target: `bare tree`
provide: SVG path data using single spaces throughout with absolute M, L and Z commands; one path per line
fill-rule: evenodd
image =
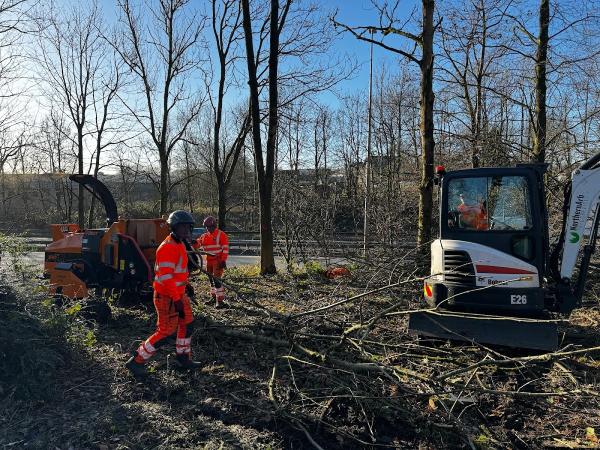
M 0 0 L 0 190 L 3 216 L 8 217 L 8 188 L 5 177 L 5 172 L 8 165 L 17 159 L 22 152 L 27 128 L 25 117 L 27 107 L 24 100 L 24 89 L 19 82 L 23 77 L 22 71 L 24 60 L 24 55 L 22 51 L 22 38 L 30 29 L 30 23 L 29 12 L 33 5 L 33 0 Z
M 63 106 L 76 131 L 77 173 L 84 174 L 84 141 L 88 132 L 89 110 L 93 103 L 92 94 L 93 87 L 92 79 L 99 68 L 102 49 L 102 42 L 98 29 L 101 18 L 97 5 L 95 3 L 90 10 L 79 5 L 66 10 L 61 8 L 60 13 L 54 9 L 46 19 L 46 23 L 41 36 L 43 49 L 40 58 L 43 70 L 42 76 L 46 79 L 46 84 L 54 101 Z M 79 184 L 78 199 L 78 224 L 82 229 L 85 222 L 84 199 L 84 188 Z
M 267 2 L 257 2 L 254 16 L 261 25 L 254 33 L 249 3 L 243 0 L 243 22 L 249 78 L 252 128 L 255 157 L 255 167 L 261 202 L 261 270 L 265 273 L 274 272 L 271 217 L 272 189 L 273 180 L 276 170 L 279 133 L 279 110 L 301 98 L 307 98 L 319 92 L 329 90 L 352 72 L 353 68 L 339 62 L 339 58 L 332 58 L 326 54 L 331 46 L 333 36 L 316 5 L 308 2 L 286 0 L 281 2 L 273 0 Z M 266 147 L 261 144 L 261 121 L 266 117 Z M 261 93 L 266 92 L 264 98 L 265 112 L 260 109 Z M 260 7 L 269 5 L 270 14 L 265 14 Z M 256 49 L 253 41 L 254 37 L 258 43 Z M 311 64 L 306 63 L 310 58 Z
M 217 54 L 218 77 L 216 98 L 210 95 L 214 118 L 213 135 L 213 162 L 212 167 L 217 181 L 218 197 L 218 221 L 220 228 L 226 229 L 227 199 L 227 189 L 233 177 L 247 135 L 250 130 L 250 116 L 248 112 L 243 113 L 243 118 L 235 124 L 239 130 L 232 142 L 227 145 L 223 139 L 222 132 L 224 109 L 224 100 L 228 86 L 233 81 L 227 76 L 231 74 L 232 66 L 239 57 L 234 53 L 237 42 L 243 37 L 241 33 L 241 5 L 236 0 L 211 0 L 212 20 L 212 28 Z
M 451 85 L 456 85 L 459 91 L 456 95 L 464 108 L 455 111 L 456 115 L 466 113 L 468 120 L 466 127 L 468 131 L 466 137 L 469 142 L 472 168 L 481 166 L 483 143 L 488 126 L 486 120 L 486 106 L 484 100 L 487 88 L 486 82 L 495 68 L 494 64 L 507 52 L 499 43 L 505 44 L 502 37 L 507 35 L 501 27 L 507 23 L 506 11 L 511 6 L 512 0 L 472 0 L 468 2 L 456 2 L 445 6 L 442 13 L 446 19 L 441 34 L 441 44 L 444 58 L 449 64 L 440 64 L 440 72 L 448 77 L 447 82 Z
M 71 134 L 71 130 L 68 121 L 70 120 L 60 111 L 56 111 L 56 105 L 47 115 L 42 122 L 33 147 L 36 151 L 35 161 L 42 173 L 49 173 L 51 184 L 53 188 L 50 196 L 52 200 L 44 211 L 45 216 L 54 215 L 62 222 L 72 222 L 73 199 L 74 194 L 72 185 L 68 179 L 68 174 L 74 170 L 78 163 L 76 145 L 76 141 Z M 39 192 L 44 192 L 44 187 L 40 186 Z
M 122 121 L 117 125 L 110 125 L 110 122 L 114 122 L 117 118 L 114 109 L 115 100 L 123 86 L 122 64 L 115 58 L 110 58 L 102 62 L 102 74 L 99 74 L 92 79 L 92 93 L 93 99 L 94 121 L 93 132 L 95 139 L 94 152 L 90 161 L 90 167 L 87 172 L 92 171 L 94 177 L 98 177 L 101 166 L 101 157 L 103 153 L 108 147 L 121 144 L 129 138 L 118 128 L 122 127 L 126 130 Z M 88 221 L 88 225 L 91 229 L 93 225 L 96 199 L 93 195 L 92 197 L 89 210 Z
M 252 19 L 250 13 L 249 0 L 242 0 L 243 23 L 246 48 L 246 55 L 248 70 L 248 81 L 250 92 L 250 103 L 255 162 L 259 188 L 260 206 L 261 258 L 261 274 L 277 273 L 274 258 L 272 219 L 272 193 L 274 176 L 276 144 L 278 129 L 278 103 L 279 99 L 278 88 L 279 40 L 292 0 L 285 0 L 280 17 L 279 0 L 270 0 L 269 32 L 270 40 L 269 44 L 268 77 L 268 116 L 267 139 L 265 150 L 267 155 L 263 155 L 257 69 L 253 40 Z
M 379 7 L 380 24 L 376 26 L 364 26 L 352 27 L 332 19 L 335 26 L 349 32 L 357 39 L 372 43 L 395 53 L 418 65 L 421 73 L 420 94 L 420 120 L 421 152 L 421 178 L 419 190 L 419 209 L 417 239 L 417 244 L 420 248 L 430 240 L 433 200 L 432 196 L 433 188 L 433 165 L 435 141 L 434 136 L 433 107 L 434 102 L 433 85 L 434 56 L 433 51 L 433 38 L 436 27 L 433 20 L 435 4 L 434 0 L 422 0 L 422 9 L 421 32 L 416 34 L 398 27 L 399 20 L 396 16 L 399 0 L 391 5 L 384 1 Z M 414 46 L 412 50 L 406 50 L 402 48 L 386 44 L 383 39 L 389 35 L 398 36 L 411 42 Z M 371 33 L 381 33 L 383 37 L 381 42 L 370 37 Z M 420 57 L 415 54 L 417 46 L 421 51 Z
M 267 137 L 264 156 L 261 133 L 261 123 L 257 73 L 253 39 L 252 22 L 248 0 L 242 0 L 242 7 L 244 31 L 246 46 L 246 60 L 248 64 L 248 84 L 250 88 L 250 108 L 252 120 L 252 135 L 254 146 L 254 157 L 260 202 L 260 270 L 262 274 L 272 273 L 276 272 L 273 248 L 273 233 L 271 204 L 273 192 L 273 180 L 275 169 L 275 157 L 279 119 L 278 65 L 279 61 L 279 39 L 285 23 L 292 1 L 286 0 L 283 6 L 280 17 L 279 8 L 279 0 L 271 0 L 271 4 L 269 20 L 269 66 L 268 87 L 269 91 Z
M 536 26 L 526 21 L 527 14 L 517 12 L 510 16 L 514 24 L 513 42 L 506 47 L 509 51 L 534 65 L 533 78 L 534 89 L 531 95 L 532 100 L 523 102 L 529 114 L 532 144 L 531 159 L 538 162 L 546 161 L 548 146 L 563 134 L 570 132 L 569 125 L 565 128 L 559 128 L 552 137 L 548 137 L 548 87 L 558 86 L 569 70 L 580 70 L 584 62 L 588 63 L 598 56 L 600 52 L 597 47 L 598 39 L 598 21 L 600 13 L 596 2 L 585 2 L 576 6 L 547 0 L 539 0 L 536 17 L 537 21 L 537 32 L 531 31 Z
M 144 106 L 140 109 L 136 108 L 132 101 L 124 103 L 149 137 L 157 151 L 160 168 L 158 183 L 160 196 L 160 214 L 165 214 L 168 209 L 169 194 L 174 185 L 170 180 L 170 158 L 174 148 L 183 140 L 190 125 L 200 112 L 202 101 L 198 95 L 191 94 L 190 78 L 200 62 L 197 52 L 204 21 L 188 8 L 189 0 L 156 0 L 147 5 L 149 13 L 144 15 L 151 22 L 146 24 L 139 12 L 133 8 L 130 0 L 119 0 L 121 15 L 120 20 L 123 30 L 119 40 L 114 46 L 120 56 L 128 68 L 140 83 Z

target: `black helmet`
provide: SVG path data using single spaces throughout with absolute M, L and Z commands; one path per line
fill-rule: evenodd
M 192 215 L 188 212 L 183 210 L 176 210 L 170 214 L 167 220 L 168 225 L 172 230 L 176 226 L 180 224 L 188 224 L 192 226 L 194 225 L 194 219 Z

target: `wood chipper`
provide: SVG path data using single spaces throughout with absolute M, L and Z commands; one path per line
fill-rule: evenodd
M 414 313 L 409 316 L 409 330 L 422 335 L 530 349 L 553 350 L 558 346 L 558 321 L 580 306 L 591 257 L 595 248 L 600 218 L 600 152 L 576 169 L 564 192 L 562 232 L 553 248 L 549 244 L 548 219 L 544 181 L 547 164 L 524 164 L 511 168 L 479 168 L 447 172 L 440 166 L 436 171 L 440 194 L 439 238 L 431 243 L 431 274 L 424 284 L 424 298 L 432 310 Z
M 108 227 L 80 230 L 77 224 L 51 224 L 52 242 L 46 247 L 44 269 L 50 281 L 51 293 L 72 298 L 82 298 L 88 296 L 90 292 L 102 297 L 108 290 L 122 294 L 143 297 L 152 293 L 153 270 L 156 250 L 169 233 L 169 229 L 165 219 L 119 219 L 115 201 L 107 187 L 96 178 L 90 175 L 71 175 L 69 179 L 83 185 L 105 208 Z

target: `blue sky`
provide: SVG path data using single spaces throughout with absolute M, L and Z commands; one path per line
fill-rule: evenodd
M 357 72 L 351 80 L 344 81 L 339 88 L 342 92 L 367 91 L 369 79 L 369 56 L 370 46 L 367 42 L 359 41 L 347 32 L 341 36 L 335 46 L 341 52 L 354 57 L 359 65 Z M 370 0 L 332 0 L 328 1 L 322 0 L 325 9 L 338 10 L 337 18 L 339 22 L 352 26 L 378 25 L 378 14 Z M 388 65 L 398 63 L 398 59 L 387 51 L 373 46 L 374 72 L 384 63 Z M 400 11 L 409 15 L 415 2 L 412 0 L 403 2 L 404 7 Z
M 369 44 L 358 40 L 347 33 L 340 36 L 333 49 L 333 54 L 347 54 L 357 62 L 359 66 L 357 71 L 351 79 L 342 82 L 336 89 L 341 92 L 346 93 L 368 89 L 369 61 Z M 337 17 L 340 22 L 350 25 L 376 25 L 378 21 L 378 14 L 370 0 L 305 0 L 308 2 L 313 1 L 318 5 L 322 6 L 323 14 L 328 15 L 337 10 Z M 375 72 L 382 63 L 388 64 L 398 64 L 400 60 L 385 50 L 374 47 L 374 64 Z M 116 0 L 99 0 L 100 5 L 109 23 L 114 21 L 117 13 Z M 407 17 L 419 2 L 415 0 L 402 0 L 398 12 L 400 17 Z M 323 94 L 323 99 L 332 103 L 337 103 L 333 95 Z M 209 4 L 207 0 L 192 0 L 193 4 L 197 1 L 199 5 L 203 1 Z M 75 0 L 58 0 L 58 3 L 62 2 L 67 3 Z

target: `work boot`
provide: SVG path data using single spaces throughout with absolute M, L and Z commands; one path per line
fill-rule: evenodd
M 209 306 L 213 306 L 215 305 L 216 297 L 216 293 L 212 291 L 209 294 L 209 299 L 204 302 L 205 305 Z
M 126 362 L 125 367 L 136 377 L 143 377 L 147 376 L 147 369 L 145 364 L 137 362 L 135 359 L 137 355 L 135 352 L 132 357 Z
M 180 354 L 176 355 L 176 360 L 181 368 L 188 370 L 193 370 L 198 369 L 202 367 L 202 363 L 195 361 L 193 361 L 188 353 L 184 353 L 186 354 Z

